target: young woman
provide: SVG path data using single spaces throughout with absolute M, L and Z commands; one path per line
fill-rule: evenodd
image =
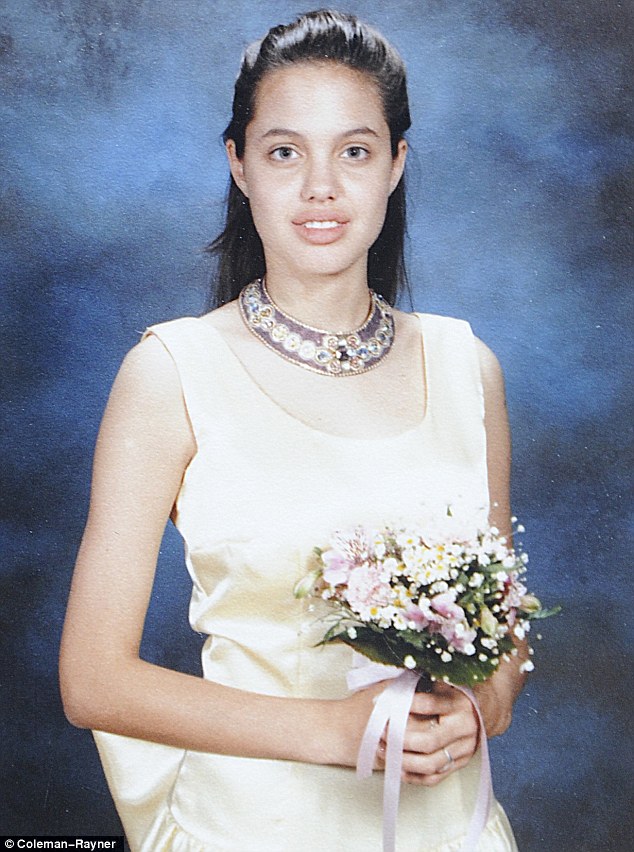
M 365 724 L 384 683 L 351 695 L 345 687 L 352 654 L 346 646 L 314 647 L 325 629 L 305 602 L 293 598 L 294 583 L 305 574 L 312 550 L 338 528 L 407 517 L 423 524 L 426 511 L 453 504 L 474 516 L 484 514 L 509 534 L 509 440 L 501 374 L 495 358 L 462 321 L 390 309 L 403 278 L 404 180 L 409 113 L 403 64 L 379 33 L 350 16 L 320 11 L 273 30 L 245 53 L 225 141 L 232 176 L 226 228 L 213 246 L 220 256 L 215 310 L 199 318 L 186 318 L 155 326 L 127 356 L 114 385 L 98 439 L 89 517 L 76 568 L 62 644 L 61 679 L 65 709 L 72 723 L 92 729 L 132 850 L 276 852 L 302 850 L 368 852 L 381 846 L 382 772 L 361 783 L 352 773 Z M 416 695 L 407 725 L 398 831 L 398 850 L 459 850 L 474 806 L 479 768 L 477 722 L 468 699 L 448 685 L 436 684 L 433 693 Z M 193 628 L 208 635 L 202 654 L 203 679 L 147 664 L 138 653 L 161 535 L 170 516 L 184 537 L 193 590 L 190 615 Z M 477 690 L 488 737 L 504 732 L 521 685 L 520 653 Z M 515 849 L 512 831 L 495 801 L 479 847 L 487 852 Z

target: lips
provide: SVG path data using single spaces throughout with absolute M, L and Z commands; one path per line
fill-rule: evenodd
M 349 221 L 345 216 L 330 212 L 321 214 L 309 213 L 303 214 L 293 220 L 293 225 L 303 239 L 311 244 L 324 245 L 334 242 L 342 236 Z

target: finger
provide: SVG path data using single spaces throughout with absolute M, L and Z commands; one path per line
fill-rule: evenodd
M 442 765 L 438 770 L 438 774 L 444 774 L 449 771 L 454 767 L 456 762 L 454 757 L 447 747 L 442 748 L 442 750 L 445 760 Z
M 434 716 L 430 717 L 410 714 L 407 723 L 404 738 L 404 751 L 431 753 L 439 749 L 444 743 L 444 739 L 449 739 L 449 734 L 441 731 L 441 726 L 438 717 Z
M 374 770 L 380 771 L 384 771 L 385 767 L 386 759 L 386 744 L 382 739 L 378 745 L 375 757 L 374 766 Z
M 438 748 L 446 747 L 453 739 L 464 737 L 478 737 L 479 723 L 477 718 L 470 705 L 467 707 L 461 708 L 452 713 L 439 717 L 438 726 L 432 729 L 435 736 L 435 740 Z
M 451 739 L 463 736 L 479 735 L 479 721 L 475 710 L 469 699 L 464 696 L 459 700 L 453 701 L 450 711 L 436 717 L 422 717 L 415 715 L 410 716 L 410 731 L 421 733 L 426 730 L 437 734 L 434 742 L 437 748 L 445 746 Z M 436 724 L 432 726 L 428 720 L 426 725 L 416 725 L 415 721 L 422 718 L 435 720 Z M 424 750 L 429 751 L 429 747 Z
M 451 742 L 454 738 L 445 733 L 440 734 L 440 726 L 437 718 L 410 717 L 404 736 L 403 753 L 418 754 L 432 754 L 442 748 L 445 742 Z M 378 768 L 384 768 L 386 759 L 387 747 L 388 729 L 386 728 L 378 744 L 376 753 L 375 764 Z
M 455 772 L 460 770 L 468 764 L 473 754 L 468 749 L 465 754 L 461 752 L 460 756 L 454 756 L 452 753 L 452 759 L 450 762 L 443 750 L 440 760 L 440 765 L 437 770 L 424 774 L 407 770 L 402 773 L 402 779 L 404 783 L 421 786 L 432 787 L 437 785 Z M 457 744 L 451 748 L 455 750 L 457 755 L 461 745 Z
M 466 758 L 455 762 L 455 766 L 451 771 L 443 773 L 438 773 L 427 775 L 423 775 L 416 773 L 410 773 L 404 772 L 402 775 L 402 781 L 410 785 L 428 787 L 432 787 L 436 786 L 449 777 L 455 772 L 467 765 L 468 761 Z
M 415 715 L 410 715 L 406 728 L 404 739 L 404 751 L 416 752 L 431 754 L 451 745 L 455 741 L 461 739 L 472 739 L 474 750 L 478 736 L 478 722 L 470 709 L 464 708 L 457 712 L 438 717 L 423 717 Z
M 466 766 L 469 762 L 469 758 L 461 758 L 453 762 L 451 767 L 443 772 L 435 772 L 423 773 L 407 770 L 402 771 L 402 781 L 408 784 L 422 786 L 433 787 L 440 783 L 455 772 Z
M 474 737 L 467 737 L 452 741 L 450 745 L 428 754 L 417 752 L 404 752 L 402 762 L 402 769 L 405 774 L 415 774 L 431 777 L 439 775 L 445 775 L 459 766 L 464 766 L 472 757 L 476 749 L 476 743 Z
M 413 698 L 411 708 L 411 713 L 429 717 L 445 715 L 451 711 L 454 705 L 452 696 L 448 694 L 432 693 L 416 693 Z
M 447 715 L 460 709 L 465 710 L 472 705 L 469 698 L 459 690 L 447 684 L 435 684 L 433 693 L 416 693 L 412 701 L 411 712 L 418 715 L 435 716 Z

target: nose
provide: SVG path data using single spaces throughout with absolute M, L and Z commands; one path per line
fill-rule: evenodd
M 339 194 L 339 184 L 336 167 L 328 157 L 313 157 L 308 160 L 305 167 L 302 189 L 302 201 L 323 201 L 334 200 Z

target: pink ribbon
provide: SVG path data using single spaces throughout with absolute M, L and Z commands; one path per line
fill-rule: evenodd
M 383 809 L 383 852 L 395 852 L 397 819 L 399 800 L 404 736 L 416 686 L 421 676 L 412 671 L 371 662 L 355 652 L 353 669 L 348 673 L 347 681 L 350 691 L 357 691 L 384 680 L 392 681 L 377 698 L 363 735 L 358 755 L 356 772 L 359 778 L 366 778 L 372 774 L 377 750 L 382 733 L 389 723 L 385 763 Z M 474 693 L 467 688 L 450 684 L 467 696 L 475 709 L 480 728 L 481 769 L 476 804 L 462 848 L 462 852 L 473 852 L 488 819 L 492 794 L 490 765 L 487 740 L 483 721 Z

